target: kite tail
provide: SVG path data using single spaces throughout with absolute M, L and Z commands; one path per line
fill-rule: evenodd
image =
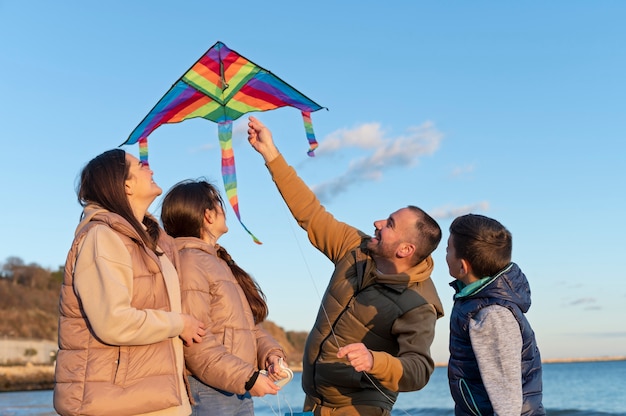
M 310 147 L 307 154 L 311 157 L 315 156 L 314 151 L 318 146 L 318 142 L 316 141 L 312 123 L 311 118 L 311 112 L 306 111 L 302 111 L 302 115 L 307 138 L 308 142 L 309 140 Z
M 222 158 L 222 175 L 227 198 L 237 217 L 240 223 L 248 234 L 252 237 L 253 241 L 258 244 L 262 244 L 248 229 L 241 220 L 238 206 L 237 185 L 234 153 L 232 147 L 232 120 L 218 122 L 218 134 Z
M 138 140 L 139 150 L 140 162 L 144 165 L 149 166 L 148 159 L 148 148 L 147 137 L 144 137 Z

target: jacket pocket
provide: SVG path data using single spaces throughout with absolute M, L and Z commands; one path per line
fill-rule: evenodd
M 225 327 L 223 331 L 223 338 L 222 343 L 226 349 L 229 353 L 232 353 L 234 345 L 234 329 L 230 327 Z
M 464 406 L 470 414 L 477 416 L 482 416 L 482 415 L 475 401 L 471 391 L 463 378 L 458 381 L 459 385 L 459 391 L 464 403 Z
M 124 346 L 120 346 L 118 349 L 118 354 L 117 359 L 114 363 L 114 377 L 113 384 L 123 386 L 126 384 L 126 379 L 128 372 L 128 368 L 129 358 L 130 354 L 129 347 Z

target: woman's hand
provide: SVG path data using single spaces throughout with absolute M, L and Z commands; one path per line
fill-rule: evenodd
M 204 323 L 198 320 L 192 316 L 185 314 L 180 314 L 183 319 L 184 327 L 182 332 L 179 336 L 187 347 L 195 342 L 199 344 L 202 340 L 202 338 L 206 333 Z

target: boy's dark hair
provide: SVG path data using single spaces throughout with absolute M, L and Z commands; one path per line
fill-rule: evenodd
M 451 239 L 458 258 L 468 261 L 475 275 L 480 278 L 494 275 L 503 269 L 511 262 L 512 248 L 512 235 L 502 224 L 492 218 L 475 214 L 468 214 L 456 218 L 450 226 Z

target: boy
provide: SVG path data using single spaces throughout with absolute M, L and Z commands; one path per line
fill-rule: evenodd
M 533 331 L 525 316 L 531 304 L 529 283 L 517 264 L 511 262 L 512 237 L 509 231 L 496 220 L 481 215 L 469 214 L 457 218 L 451 223 L 446 258 L 450 275 L 456 279 L 450 285 L 455 289 L 454 304 L 450 320 L 450 356 L 448 368 L 449 385 L 455 404 L 455 415 L 546 415 L 542 403 L 542 374 L 541 359 Z

